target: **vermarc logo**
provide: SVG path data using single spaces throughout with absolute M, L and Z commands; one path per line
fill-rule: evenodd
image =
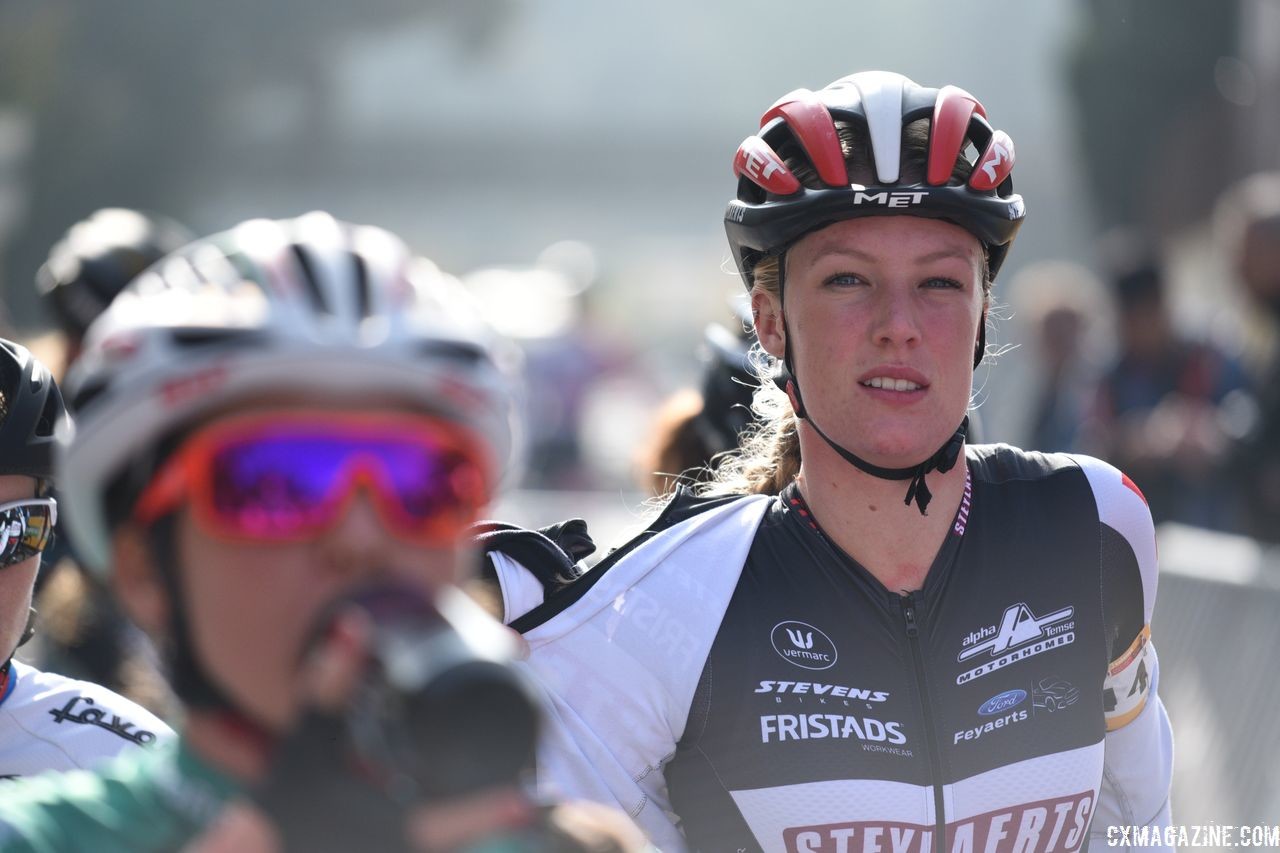
M 823 631 L 807 623 L 796 621 L 784 621 L 773 627 L 771 634 L 771 642 L 776 652 L 786 661 L 800 667 L 811 670 L 823 670 L 831 668 L 837 660 L 838 653 L 834 644 Z

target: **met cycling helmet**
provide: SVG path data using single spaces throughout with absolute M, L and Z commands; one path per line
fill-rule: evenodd
M 110 531 L 109 496 L 126 471 L 198 420 L 247 397 L 288 392 L 387 394 L 459 423 L 473 433 L 487 451 L 494 480 L 511 473 L 517 455 L 517 351 L 491 331 L 460 284 L 424 259 L 414 257 L 397 237 L 377 228 L 346 224 L 319 212 L 284 221 L 254 220 L 189 245 L 155 265 L 126 288 L 89 331 L 83 355 L 67 379 L 68 398 L 77 414 L 76 429 L 61 440 L 60 483 L 66 497 L 66 515 L 83 561 L 101 574 L 108 563 Z
M 53 310 L 60 327 L 68 334 L 78 339 L 126 285 L 153 263 L 191 240 L 193 236 L 178 224 L 162 217 L 122 208 L 106 208 L 97 211 L 71 227 L 61 240 L 52 247 L 48 258 L 37 273 L 37 288 Z
M 779 254 L 802 236 L 838 221 L 865 216 L 910 215 L 948 220 L 970 231 L 986 247 L 990 277 L 994 279 L 1025 216 L 1025 204 L 1012 188 L 1013 144 L 1007 133 L 991 128 L 981 102 L 958 87 L 926 88 L 899 74 L 870 70 L 844 77 L 816 92 L 800 88 L 782 97 L 762 115 L 759 133 L 746 138 L 736 152 L 733 168 L 739 179 L 736 197 L 729 202 L 724 219 L 733 257 L 749 290 L 755 265 L 766 256 Z M 869 140 L 876 182 L 867 185 L 851 184 L 838 133 L 841 124 L 859 127 Z M 918 119 L 929 119 L 927 169 L 922 181 L 904 182 L 901 172 L 904 127 Z M 780 151 L 812 170 L 814 178 L 803 184 Z M 962 156 L 972 167 L 967 180 L 957 182 L 952 175 Z
M 54 472 L 53 451 L 57 426 L 67 417 L 63 399 L 58 387 L 49 370 L 24 347 L 9 340 L 0 339 L 0 377 L 4 378 L 0 390 L 4 395 L 4 416 L 0 423 L 0 475 L 25 475 L 44 481 L 52 480 Z

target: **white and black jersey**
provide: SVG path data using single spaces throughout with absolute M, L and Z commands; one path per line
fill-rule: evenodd
M 665 850 L 743 851 L 1067 851 L 1080 849 L 1110 826 L 1167 824 L 1172 742 L 1167 716 L 1155 692 L 1159 672 L 1148 634 L 1156 587 L 1155 541 L 1150 515 L 1136 487 L 1115 468 L 1088 457 L 1028 453 L 1000 445 L 967 449 L 968 475 L 962 506 L 921 590 L 905 595 L 887 588 L 822 535 L 793 485 L 778 496 L 702 500 L 679 495 L 647 531 L 573 584 L 544 600 L 536 575 L 504 549 L 489 552 L 514 627 L 523 631 L 531 649 L 528 664 L 544 688 L 551 718 L 540 755 L 539 780 L 558 793 L 619 805 Z
M 0 780 L 48 772 L 90 767 L 121 752 L 174 736 L 172 730 L 157 717 L 131 701 L 99 685 L 41 671 L 13 660 L 6 688 L 0 694 Z

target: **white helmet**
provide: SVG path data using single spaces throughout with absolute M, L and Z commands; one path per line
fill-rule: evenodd
M 65 384 L 76 425 L 60 437 L 59 484 L 77 554 L 93 570 L 104 573 L 110 557 L 109 493 L 134 461 L 145 458 L 161 441 L 235 401 L 277 393 L 387 394 L 464 425 L 488 448 L 495 479 L 510 479 L 518 459 L 518 350 L 487 327 L 463 286 L 424 259 L 413 257 L 400 239 L 378 228 L 345 224 L 317 211 L 290 221 L 253 220 L 189 245 L 159 261 L 131 283 L 89 329 L 83 354 Z

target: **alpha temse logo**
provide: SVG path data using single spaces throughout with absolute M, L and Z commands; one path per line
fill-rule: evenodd
M 962 641 L 962 649 L 956 658 L 960 663 L 986 652 L 989 660 L 957 677 L 956 683 L 960 684 L 1002 668 L 1012 663 L 1074 642 L 1074 607 L 1067 606 L 1042 617 L 1037 617 L 1025 602 L 1007 607 L 998 625 L 990 625 L 969 633 Z

